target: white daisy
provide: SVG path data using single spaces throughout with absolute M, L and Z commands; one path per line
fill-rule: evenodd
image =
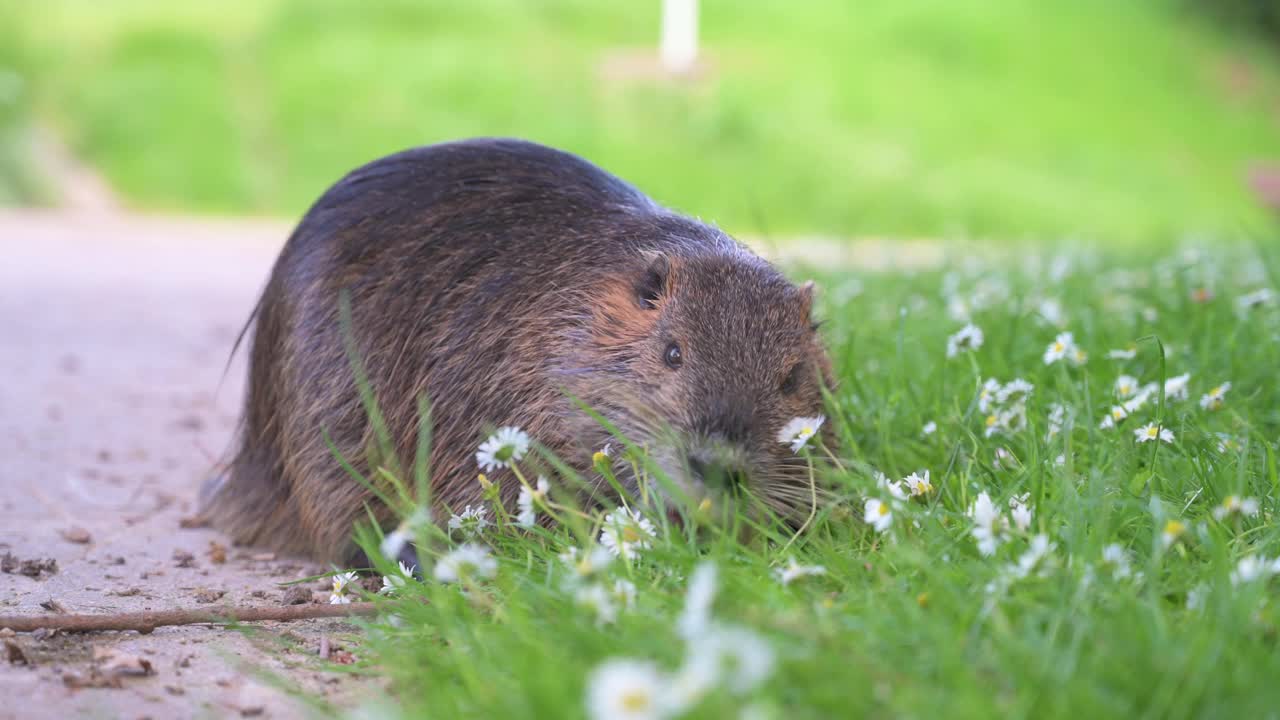
M 587 696 L 586 701 L 588 716 L 594 720 L 658 720 L 673 716 L 678 708 L 671 707 L 672 699 L 669 695 L 672 681 L 654 663 L 629 659 L 613 659 L 605 662 L 592 671 L 587 683 Z
M 1132 347 L 1125 349 L 1113 349 L 1108 352 L 1108 358 L 1110 359 L 1129 360 L 1135 358 L 1137 353 L 1136 347 Z
M 710 623 L 712 606 L 717 588 L 717 570 L 713 562 L 703 562 L 695 568 L 689 579 L 686 591 L 685 605 L 677 622 L 677 626 L 682 636 L 688 640 L 702 632 Z
M 497 561 L 491 557 L 487 548 L 476 544 L 468 543 L 460 546 L 440 558 L 434 570 L 434 577 L 441 582 L 455 582 L 468 578 L 476 578 L 480 579 L 492 577 L 497 571 Z
M 1126 400 L 1122 405 L 1127 413 L 1133 413 L 1145 406 L 1158 393 L 1159 387 L 1159 383 L 1149 383 L 1140 387 L 1133 398 Z
M 1206 585 L 1201 584 L 1192 588 L 1187 592 L 1186 601 L 1186 608 L 1190 611 L 1195 611 L 1201 609 L 1204 604 L 1204 599 L 1208 589 Z
M 972 530 L 972 535 L 977 542 L 980 553 L 985 556 L 989 556 L 993 554 L 1002 541 L 1002 536 L 1008 523 L 998 510 L 987 493 L 983 490 L 969 509 L 968 514 L 976 525 Z
M 1241 497 L 1234 495 L 1227 495 L 1221 505 L 1213 509 L 1213 517 L 1220 521 L 1231 515 L 1239 515 L 1245 517 L 1257 515 L 1259 511 L 1259 503 L 1257 499 L 1252 497 Z
M 519 512 L 517 516 L 517 524 L 526 528 L 531 528 L 536 524 L 537 518 L 536 505 L 544 503 L 549 489 L 549 484 L 545 477 L 539 476 L 533 489 L 522 485 L 517 501 Z
M 1110 568 L 1113 578 L 1120 580 L 1130 578 L 1132 574 L 1129 557 L 1125 548 L 1116 542 L 1105 546 L 1102 553 L 1102 561 L 1103 565 Z
M 339 573 L 332 576 L 332 590 L 329 601 L 330 604 L 350 604 L 352 601 L 349 595 L 350 586 L 357 581 L 358 577 L 354 571 L 346 571 L 348 572 Z
M 624 579 L 617 579 L 614 584 L 611 593 L 612 597 L 616 601 L 625 609 L 632 609 L 635 605 L 637 594 L 637 588 L 631 581 Z
M 824 567 L 820 565 L 799 565 L 794 558 L 789 558 L 786 567 L 775 568 L 775 575 L 781 584 L 788 585 L 794 581 L 803 577 L 823 575 L 826 571 Z
M 1257 307 L 1270 304 L 1274 302 L 1275 293 L 1269 288 L 1260 288 L 1262 289 L 1239 296 L 1236 300 L 1237 311 L 1241 314 L 1245 314 L 1250 310 Z
M 994 469 L 999 470 L 1005 468 L 1016 468 L 1020 466 L 1020 462 L 1016 456 L 1006 447 L 997 447 L 993 452 L 993 456 L 992 465 Z
M 1230 575 L 1230 580 L 1233 586 L 1254 581 L 1260 579 L 1264 579 L 1280 572 L 1280 559 L 1270 560 L 1262 556 L 1250 555 L 1241 558 L 1238 562 L 1236 570 L 1232 571 Z
M 1047 442 L 1064 430 L 1069 416 L 1069 409 L 1064 405 L 1060 403 L 1052 403 L 1049 407 L 1049 413 L 1047 419 L 1047 428 L 1045 441 Z
M 887 492 L 894 504 L 899 504 L 908 498 L 907 492 L 904 489 L 901 482 L 891 481 L 882 473 L 877 471 L 874 475 L 878 489 Z
M 1012 576 L 1019 579 L 1028 577 L 1037 569 L 1056 547 L 1056 544 L 1050 543 L 1047 534 L 1038 534 L 1031 539 L 1028 550 L 1021 555 L 1016 564 L 1010 567 L 1009 571 Z
M 984 437 L 990 437 L 999 433 L 1003 430 L 1001 423 L 1001 415 L 997 413 L 988 414 L 984 421 Z
M 946 356 L 952 358 L 962 352 L 969 352 L 977 350 L 983 345 L 984 337 L 982 330 L 976 326 L 970 323 L 948 338 Z
M 467 504 L 462 514 L 452 514 L 448 522 L 448 527 L 451 532 L 458 531 L 467 539 L 478 537 L 490 523 L 487 518 L 487 508 L 481 505 L 473 506 Z
M 557 556 L 580 579 L 588 579 L 597 575 L 607 568 L 613 560 L 613 553 L 598 545 L 593 545 L 589 551 L 584 552 L 574 546 Z
M 480 446 L 475 456 L 480 469 L 485 472 L 492 472 L 502 468 L 510 467 L 514 463 L 519 461 L 529 451 L 530 439 L 526 433 L 517 427 L 507 426 L 499 429 Z
M 779 431 L 777 438 L 779 442 L 790 446 L 793 453 L 797 453 L 808 444 L 809 440 L 815 436 L 825 421 L 823 414 L 815 417 L 798 417 L 791 420 Z
M 1016 528 L 1020 531 L 1027 531 L 1033 519 L 1033 513 L 1030 507 L 1028 493 L 1011 497 L 1008 502 L 1010 509 L 1010 515 Z
M 1212 389 L 1200 399 L 1200 408 L 1208 410 L 1219 410 L 1224 404 L 1223 399 L 1225 395 L 1231 388 L 1231 383 L 1227 381 Z
M 997 394 L 997 401 L 1001 404 L 1024 404 L 1034 389 L 1034 385 L 1021 378 L 1016 378 L 1001 386 Z
M 925 423 L 922 429 L 922 435 L 926 437 L 934 434 L 937 430 L 937 425 L 935 421 L 930 421 Z
M 652 523 L 637 511 L 619 507 L 606 516 L 599 540 L 604 547 L 616 556 L 629 560 L 637 550 L 649 549 L 651 538 L 656 537 L 656 532 Z
M 930 480 L 930 472 L 927 468 L 922 474 L 915 472 L 905 478 L 902 483 L 906 485 L 912 497 L 916 497 L 925 496 L 934 489 Z
M 1102 429 L 1110 429 L 1116 427 L 1117 424 L 1129 416 L 1129 410 L 1122 406 L 1113 406 L 1098 426 Z
M 1170 378 L 1165 381 L 1164 389 L 1166 400 L 1173 401 L 1186 399 L 1188 395 L 1188 387 L 1190 376 L 1189 372 L 1184 374 Z
M 1142 443 L 1157 440 L 1161 441 L 1167 444 L 1172 444 L 1175 438 L 1173 432 L 1166 428 L 1161 427 L 1153 423 L 1149 423 L 1134 430 L 1137 442 Z
M 1046 298 L 1039 303 L 1038 312 L 1041 318 L 1042 318 L 1051 325 L 1059 327 L 1065 325 L 1065 316 L 1063 312 L 1061 303 L 1056 299 L 1050 298 Z
M 864 507 L 864 520 L 873 526 L 874 530 L 881 533 L 885 532 L 891 525 L 893 517 L 892 509 L 889 504 L 878 499 L 873 498 L 866 500 Z
M 1057 335 L 1055 339 L 1047 348 L 1043 356 L 1044 364 L 1050 365 L 1058 361 L 1071 356 L 1075 348 L 1074 338 L 1072 332 L 1064 332 Z
M 617 615 L 617 608 L 614 603 L 612 594 L 602 585 L 593 583 L 577 588 L 573 596 L 576 604 L 591 611 L 595 617 L 597 624 L 603 625 L 615 622 Z
M 1121 399 L 1127 399 L 1133 397 L 1138 391 L 1140 387 L 1140 383 L 1135 377 L 1128 375 L 1120 375 L 1117 379 L 1114 386 L 1114 391 L 1116 396 Z
M 417 532 L 433 522 L 432 515 L 429 509 L 423 507 L 416 510 L 395 529 L 384 538 L 380 546 L 381 554 L 388 559 L 394 559 L 398 558 Z
M 981 413 L 985 413 L 989 412 L 1001 389 L 1001 385 L 995 378 L 991 378 L 985 381 L 979 392 L 978 399 L 978 407 Z
M 1186 524 L 1179 520 L 1171 519 L 1165 523 L 1161 533 L 1161 543 L 1163 547 L 1167 548 L 1171 546 L 1186 533 L 1187 529 Z
M 382 587 L 379 592 L 383 594 L 391 595 L 399 592 L 406 586 L 408 579 L 412 577 L 417 566 L 408 566 L 401 560 L 398 564 L 399 574 L 386 575 L 382 577 Z
M 773 671 L 775 660 L 773 649 L 762 636 L 745 628 L 713 623 L 689 642 L 686 664 L 681 674 L 704 678 L 703 683 L 721 684 L 733 694 L 743 695 L 752 691 L 767 679 Z

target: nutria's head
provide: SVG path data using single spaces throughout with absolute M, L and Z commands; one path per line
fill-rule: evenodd
M 808 513 L 811 496 L 807 461 L 778 439 L 780 431 L 794 418 L 819 416 L 823 411 L 822 387 L 831 383 L 830 365 L 812 316 L 813 286 L 792 284 L 768 263 L 734 245 L 695 253 L 649 252 L 640 254 L 631 265 L 611 271 L 599 284 L 579 360 L 592 371 L 579 374 L 569 389 L 615 425 L 623 435 L 641 445 L 665 475 L 696 500 L 705 497 L 727 501 L 750 496 L 783 518 L 793 519 Z M 580 431 L 598 448 L 612 438 L 598 426 Z M 634 491 L 637 479 L 627 466 L 616 464 L 620 479 Z

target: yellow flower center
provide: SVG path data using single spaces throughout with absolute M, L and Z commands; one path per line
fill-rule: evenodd
M 624 542 L 629 543 L 637 542 L 641 539 L 641 535 L 638 529 L 633 525 L 629 524 L 623 527 L 620 534 Z
M 1164 528 L 1164 534 L 1171 536 L 1178 536 L 1185 532 L 1186 527 L 1185 524 L 1177 520 L 1168 520 Z
M 998 420 L 997 416 L 993 414 L 987 417 L 985 423 L 987 427 L 991 427 L 997 424 Z
M 706 513 L 710 511 L 712 507 L 712 503 L 710 498 L 705 498 L 698 504 L 698 511 L 702 513 Z
M 887 504 L 881 502 L 878 509 L 878 514 L 883 517 L 889 514 L 890 510 Z
M 1122 408 L 1117 407 L 1112 410 L 1112 415 L 1114 419 L 1118 420 L 1124 418 L 1124 412 Z
M 1055 352 L 1062 353 L 1065 349 L 1064 344 L 1060 342 L 1055 342 L 1053 347 Z
M 1157 437 L 1159 433 L 1159 427 L 1149 427 L 1146 432 L 1147 436 L 1153 438 Z
M 642 690 L 632 690 L 623 693 L 620 698 L 620 703 L 621 707 L 630 712 L 641 712 L 647 710 L 651 704 L 651 698 Z

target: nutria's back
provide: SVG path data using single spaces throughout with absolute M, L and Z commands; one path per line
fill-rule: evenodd
M 351 554 L 350 531 L 372 496 L 343 472 L 325 438 L 362 472 L 377 464 L 373 432 L 355 386 L 339 319 L 339 297 L 349 297 L 353 346 L 363 361 L 403 469 L 411 466 L 417 444 L 419 397 L 430 399 L 433 443 L 430 465 L 435 504 L 456 508 L 480 500 L 474 450 L 494 426 L 515 425 L 584 473 L 610 435 L 574 403 L 584 400 L 649 449 L 662 468 L 698 492 L 708 483 L 708 464 L 733 466 L 723 477 L 752 478 L 752 489 L 785 511 L 796 471 L 794 458 L 775 438 L 788 419 L 821 411 L 820 382 L 830 379 L 827 360 L 809 319 L 811 296 L 717 229 L 671 213 L 628 184 L 573 155 L 522 141 L 482 139 L 419 148 L 389 156 L 353 171 L 319 198 L 285 245 L 257 308 L 241 442 L 227 480 L 209 502 L 207 514 L 241 541 L 337 559 Z M 519 485 L 505 473 L 492 476 L 512 503 Z M 389 511 L 372 502 L 383 521 Z

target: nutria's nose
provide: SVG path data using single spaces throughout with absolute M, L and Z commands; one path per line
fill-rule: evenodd
M 691 474 L 706 486 L 727 489 L 733 489 L 744 485 L 746 480 L 746 472 L 732 464 L 705 459 L 697 452 L 688 454 L 687 461 Z
M 701 434 L 714 440 L 731 444 L 745 443 L 749 439 L 754 411 L 753 403 L 739 395 L 723 395 L 708 403 L 707 409 L 696 429 Z

